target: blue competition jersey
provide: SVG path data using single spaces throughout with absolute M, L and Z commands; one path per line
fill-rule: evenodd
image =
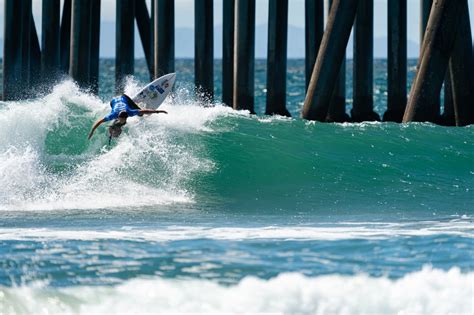
M 119 114 L 121 111 L 125 111 L 128 113 L 129 117 L 135 116 L 140 114 L 139 110 L 131 108 L 125 96 L 121 95 L 123 96 L 116 97 L 112 99 L 110 104 L 112 108 L 112 109 L 111 113 L 110 113 L 104 117 L 104 121 L 109 121 L 115 119 L 117 119 Z

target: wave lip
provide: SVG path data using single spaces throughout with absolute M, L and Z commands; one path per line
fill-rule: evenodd
M 299 273 L 286 273 L 267 280 L 247 276 L 234 286 L 224 286 L 208 280 L 182 280 L 157 278 L 133 279 L 115 286 L 82 286 L 63 288 L 51 288 L 41 283 L 25 287 L 8 288 L 0 287 L 0 313 L 17 314 L 25 314 L 34 313 L 40 309 L 48 313 L 75 314 L 108 313 L 106 314 L 187 312 L 196 313 L 260 313 L 297 314 L 472 314 L 474 309 L 472 304 L 474 273 L 462 274 L 458 268 L 445 271 L 425 267 L 420 271 L 409 274 L 399 280 L 391 280 L 385 277 L 373 278 L 363 274 L 352 276 L 329 275 L 312 278 Z

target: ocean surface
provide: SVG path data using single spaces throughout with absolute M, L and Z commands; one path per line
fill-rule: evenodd
M 288 107 L 294 118 L 262 116 L 265 104 L 265 61 L 256 62 L 256 116 L 220 105 L 220 63 L 215 64 L 216 102 L 199 104 L 194 97 L 192 60 L 178 60 L 176 93 L 161 106 L 170 113 L 130 119 L 121 137 L 109 146 L 105 128 L 100 127 L 90 142 L 86 138 L 93 122 L 107 113 L 109 98 L 114 95 L 114 61 L 102 59 L 99 97 L 80 90 L 70 79 L 55 83 L 32 100 L 0 103 L 0 314 L 187 313 L 370 314 L 474 314 L 474 126 L 455 128 L 423 123 L 399 124 L 390 123 L 326 124 L 298 119 L 304 96 L 303 60 L 288 61 Z M 382 115 L 386 102 L 386 61 L 378 60 L 374 67 L 375 110 Z M 143 60 L 137 60 L 135 77 L 130 77 L 124 89 L 130 94 L 149 81 Z M 352 91 L 349 61 L 347 103 L 350 111 Z M 411 84 L 415 63 L 412 59 L 409 72 Z

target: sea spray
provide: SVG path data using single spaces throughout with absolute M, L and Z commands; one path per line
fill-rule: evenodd
M 110 146 L 105 145 L 105 128 L 100 129 L 91 141 L 87 142 L 87 134 L 92 123 L 107 112 L 108 104 L 102 102 L 94 96 L 81 92 L 70 80 L 57 85 L 52 93 L 42 98 L 32 101 L 6 104 L 0 112 L 2 140 L 1 184 L 3 184 L 1 208 L 30 210 L 51 209 L 122 207 L 167 204 L 171 202 L 192 202 L 192 191 L 187 190 L 186 183 L 198 172 L 206 172 L 213 168 L 212 162 L 199 155 L 202 146 L 191 138 L 193 133 L 211 130 L 205 127 L 206 123 L 220 112 L 206 114 L 205 110 L 195 105 L 178 106 L 169 108 L 170 116 L 159 115 L 129 120 L 126 133 Z

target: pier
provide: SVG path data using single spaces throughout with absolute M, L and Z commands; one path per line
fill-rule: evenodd
M 407 0 L 387 0 L 388 15 L 387 28 L 387 99 L 386 110 L 380 118 L 374 111 L 373 97 L 374 0 L 305 0 L 304 6 L 305 70 L 301 74 L 307 88 L 300 116 L 305 119 L 323 122 L 338 122 L 353 121 L 430 122 L 450 126 L 464 126 L 474 123 L 474 77 L 474 48 L 467 0 L 419 0 L 420 12 L 420 51 L 416 74 L 411 85 L 411 91 L 407 91 Z M 99 56 L 101 0 L 42 0 L 41 39 L 36 29 L 32 12 L 32 0 L 5 0 L 4 11 L 3 100 L 7 101 L 33 97 L 31 90 L 48 82 L 53 84 L 65 77 L 70 77 L 82 88 L 95 93 L 99 93 Z M 215 4 L 213 0 L 194 0 L 195 28 L 194 70 L 196 99 L 207 102 L 219 102 L 239 110 L 244 109 L 254 114 L 255 30 L 256 0 L 222 0 L 223 33 L 222 42 L 222 99 L 215 98 L 214 48 L 213 33 Z M 115 69 L 116 93 L 122 93 L 126 77 L 134 74 L 134 42 L 140 41 L 144 51 L 150 79 L 175 71 L 175 32 L 175 0 L 121 0 L 116 2 L 116 46 Z M 288 8 L 292 0 L 270 0 L 268 11 L 267 79 L 265 114 L 291 116 L 286 107 L 287 82 Z M 351 32 L 353 33 L 353 95 L 352 108 L 347 107 L 345 84 L 346 50 Z M 135 27 L 138 28 L 139 37 L 135 38 Z M 444 103 L 439 100 L 443 89 Z

